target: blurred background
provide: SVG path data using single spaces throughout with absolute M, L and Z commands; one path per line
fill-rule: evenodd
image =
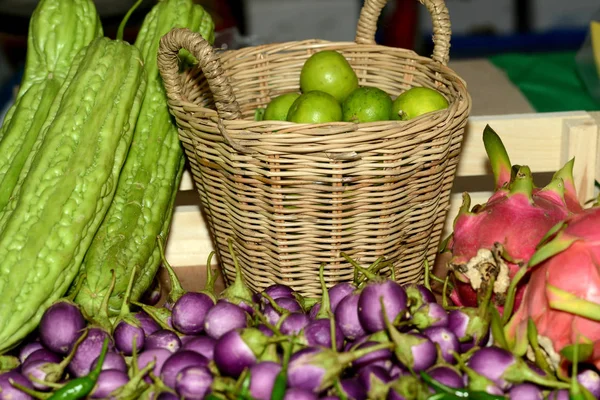
M 591 20 L 600 20 L 600 0 L 446 0 L 452 22 L 451 65 L 467 82 L 474 99 L 474 113 L 489 113 L 539 112 L 600 109 L 600 100 L 594 95 L 598 90 L 598 78 L 594 68 L 589 30 Z M 267 43 L 316 38 L 334 41 L 352 41 L 363 0 L 194 0 L 211 13 L 216 24 L 216 46 L 223 48 L 236 48 Z M 28 20 L 38 0 L 0 0 L 0 106 L 6 107 L 19 80 L 25 57 Z M 376 39 L 379 44 L 410 49 L 424 56 L 432 54 L 431 19 L 427 9 L 416 0 L 389 0 L 380 19 Z M 113 36 L 122 17 L 134 0 L 95 0 L 107 35 Z M 126 31 L 126 39 L 134 40 L 143 17 L 156 0 L 145 0 L 131 18 Z

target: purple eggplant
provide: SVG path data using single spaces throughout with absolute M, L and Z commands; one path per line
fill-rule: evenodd
M 74 376 L 79 377 L 86 375 L 90 372 L 91 366 L 94 361 L 100 355 L 104 341 L 108 338 L 109 340 L 109 351 L 114 351 L 114 343 L 109 333 L 102 328 L 92 327 L 88 329 L 87 337 L 79 344 L 69 365 L 69 370 Z
M 53 304 L 44 313 L 40 322 L 39 328 L 40 342 L 48 349 L 59 354 L 68 354 L 72 346 L 81 335 L 86 326 L 85 320 L 78 306 L 71 302 L 66 300 L 62 300 Z
M 310 308 L 308 315 L 310 319 L 316 319 L 318 314 L 319 314 L 321 306 L 321 304 L 322 303 L 318 302 L 317 303 L 313 305 L 314 306 Z
M 133 315 L 138 321 L 140 325 L 144 332 L 145 336 L 147 336 L 155 332 L 161 328 L 157 322 L 149 315 L 143 311 L 139 311 Z
M 393 354 L 391 350 L 387 348 L 385 348 L 365 355 L 357 359 L 353 363 L 353 368 L 357 369 L 361 369 L 366 366 L 371 365 L 376 365 L 389 370 L 393 363 Z M 371 341 L 367 341 L 362 343 L 355 347 L 357 349 L 365 349 L 370 347 L 379 345 L 379 342 Z
M 20 362 L 22 363 L 27 359 L 29 355 L 38 350 L 44 349 L 44 348 L 40 341 L 35 341 L 33 342 L 29 342 L 25 344 L 20 347 L 18 357 Z
M 137 357 L 137 363 L 139 369 L 143 369 L 147 367 L 151 362 L 154 362 L 153 373 L 154 376 L 159 376 L 162 368 L 165 362 L 173 353 L 163 348 L 155 348 L 153 349 L 147 349 L 141 352 Z M 145 377 L 145 381 L 149 383 L 152 381 L 149 377 Z
M 151 349 L 162 348 L 168 350 L 173 353 L 179 350 L 182 346 L 181 341 L 178 335 L 174 332 L 170 330 L 166 329 L 161 329 L 148 336 L 145 340 L 145 349 Z
M 341 390 L 348 400 L 367 400 L 367 392 L 361 382 L 355 378 L 345 378 L 340 380 L 340 388 Z
M 271 299 L 269 303 L 262 306 L 262 312 L 270 324 L 276 325 L 283 314 L 291 313 L 296 312 L 303 312 L 302 307 L 296 299 L 292 298 L 281 297 L 277 299 Z
M 255 328 L 244 328 L 246 329 L 230 331 L 217 340 L 214 351 L 214 360 L 215 364 L 222 375 L 237 378 L 242 373 L 245 368 L 249 368 L 257 362 L 257 357 L 263 353 L 269 342 L 269 337 L 265 335 L 259 330 Z
M 202 400 L 210 390 L 213 380 L 213 376 L 207 366 L 190 366 L 184 368 L 177 374 L 176 379 L 175 390 L 182 398 L 192 400 Z
M 347 294 L 338 304 L 334 314 L 336 322 L 338 323 L 345 338 L 349 340 L 354 340 L 359 337 L 365 336 L 366 333 L 360 322 L 358 311 L 358 304 L 360 296 L 360 293 L 356 292 L 352 292 Z
M 309 324 L 311 320 L 309 316 L 302 312 L 294 312 L 285 315 L 283 321 L 281 321 L 279 329 L 283 335 L 289 335 L 298 334 Z
M 466 344 L 462 346 L 461 351 L 467 351 L 474 346 L 483 345 L 489 337 L 490 333 L 490 324 L 491 320 L 489 311 L 489 307 L 492 295 L 493 285 L 489 284 L 487 287 L 484 295 L 477 308 L 471 307 L 462 307 L 451 310 L 448 314 L 448 328 L 453 331 L 461 344 Z
M 144 347 L 145 341 L 145 335 L 144 330 L 140 327 L 136 326 L 131 323 L 124 320 L 122 320 L 117 323 L 113 333 L 116 348 L 126 356 L 131 356 L 134 351 L 134 342 L 135 344 L 135 351 L 138 352 Z
M 309 346 L 321 346 L 330 348 L 333 346 L 333 342 L 331 334 L 331 324 L 334 323 L 335 343 L 335 348 L 339 351 L 343 349 L 344 336 L 339 325 L 335 320 L 325 319 L 316 319 L 308 324 L 303 331 L 303 336 L 305 343 Z
M 354 292 L 357 288 L 352 284 L 348 282 L 340 282 L 328 289 L 329 300 L 330 304 L 331 312 L 335 313 L 340 302 L 349 294 Z
M 546 386 L 552 388 L 558 388 L 569 387 L 565 383 L 543 377 L 532 370 L 523 359 L 515 356 L 509 351 L 495 346 L 481 348 L 472 353 L 467 363 L 468 368 L 480 375 L 490 380 L 502 390 L 508 390 L 514 384 L 528 382 Z
M 320 347 L 307 347 L 298 351 L 291 356 L 288 367 L 288 386 L 312 391 L 318 393 L 330 387 L 339 376 L 346 366 L 361 357 L 369 353 L 385 348 L 390 348 L 391 344 L 380 344 L 369 348 L 342 353 L 337 352 L 328 348 Z
M 215 339 L 219 338 L 228 332 L 237 329 L 241 329 L 247 327 L 249 323 L 249 316 L 247 312 L 238 305 L 225 301 L 220 301 L 209 309 L 204 320 L 204 329 L 207 335 Z
M 509 399 L 514 400 L 543 400 L 544 396 L 542 391 L 537 385 L 530 383 L 522 383 L 513 386 L 509 391 L 508 394 Z
M 591 368 L 586 368 L 577 373 L 577 380 L 581 386 L 582 386 L 594 396 L 598 399 L 600 399 L 600 374 L 595 370 Z
M 14 382 L 20 385 L 29 389 L 33 390 L 33 386 L 31 382 L 20 373 L 14 370 L 6 372 L 0 374 L 0 398 L 4 399 L 19 400 L 31 400 L 32 398 L 30 395 L 14 387 L 11 382 Z
M 285 393 L 284 400 L 318 400 L 317 395 L 310 391 L 304 389 L 298 388 L 288 388 Z
M 359 370 L 357 374 L 357 381 L 359 382 L 360 386 L 364 388 L 365 392 L 370 398 L 373 397 L 379 398 L 388 391 L 387 384 L 393 380 L 385 368 L 375 365 L 367 365 Z
M 270 298 L 275 299 L 281 298 L 283 297 L 295 299 L 295 294 L 294 290 L 290 287 L 286 285 L 280 284 L 273 284 L 263 290 L 262 293 L 258 293 L 254 295 L 254 302 L 261 302 L 266 305 L 269 302 L 266 297 L 262 296 L 264 294 L 268 295 Z
M 148 305 L 154 306 L 159 303 L 162 296 L 162 285 L 158 273 L 153 280 L 150 286 L 142 296 L 141 295 L 142 302 Z
M 172 311 L 172 323 L 174 328 L 181 333 L 190 335 L 199 334 L 204 330 L 205 318 L 210 309 L 215 305 L 214 299 L 204 293 L 188 292 L 180 297 L 173 306 Z
M 91 394 L 91 398 L 96 399 L 106 399 L 110 398 L 109 395 L 111 393 L 115 390 L 125 385 L 129 382 L 129 377 L 126 371 L 119 370 L 109 369 L 107 370 L 103 370 L 101 371 L 96 384 Z
M 38 381 L 48 381 L 47 374 L 44 367 L 48 365 L 57 365 L 48 363 L 42 360 L 36 360 L 30 362 L 26 364 L 21 369 L 22 375 L 29 379 L 32 383 L 34 388 L 38 390 L 45 391 L 51 389 L 47 385 Z
M 460 344 L 457 337 L 449 328 L 443 326 L 427 327 L 422 333 L 433 342 L 439 346 L 440 353 L 445 362 L 453 365 L 456 361 L 453 353 L 459 353 L 460 349 Z
M 569 391 L 570 390 L 564 389 L 556 389 L 558 390 L 554 390 L 549 393 L 547 399 L 550 400 L 570 400 Z
M 213 361 L 214 355 L 214 351 L 216 340 L 208 336 L 200 336 L 189 339 L 187 342 L 183 344 L 182 349 L 194 351 L 202 355 L 208 359 Z
M 124 357 L 120 353 L 112 352 L 106 352 L 105 359 L 101 368 L 101 370 L 117 370 L 127 372 L 128 368 Z M 93 361 L 91 368 L 93 369 L 96 365 L 99 360 L 99 357 Z
M 368 333 L 376 332 L 384 329 L 385 325 L 381 299 L 383 301 L 387 318 L 393 321 L 404 318 L 407 311 L 407 296 L 404 288 L 395 281 L 374 279 L 370 281 L 362 288 L 358 303 L 358 315 L 362 326 Z
M 463 377 L 457 369 L 453 367 L 445 365 L 438 365 L 428 370 L 427 373 L 435 380 L 449 387 L 454 388 L 464 388 L 464 381 Z
M 267 361 L 259 362 L 251 366 L 249 370 L 250 376 L 250 384 L 249 388 L 252 398 L 259 400 L 270 400 L 276 378 L 281 370 L 281 365 L 275 362 Z
M 42 348 L 31 353 L 27 358 L 22 364 L 21 367 L 25 367 L 28 363 L 40 361 L 40 360 L 49 363 L 59 363 L 62 359 L 62 357 L 55 353 L 49 350 Z
M 431 303 L 436 303 L 436 298 L 432 291 L 425 286 L 425 285 L 413 283 L 405 286 L 405 288 L 409 302 L 409 310 L 410 314 L 412 314 L 424 305 Z
M 418 309 L 412 314 L 411 319 L 412 325 L 421 331 L 429 327 L 445 327 L 448 323 L 448 314 L 445 308 L 441 305 L 437 303 L 427 303 Z
M 165 385 L 173 389 L 176 389 L 176 382 L 177 374 L 185 368 L 193 366 L 198 367 L 204 367 L 208 366 L 209 360 L 205 357 L 195 352 L 188 350 L 179 350 L 168 358 L 164 363 L 161 369 L 160 377 Z

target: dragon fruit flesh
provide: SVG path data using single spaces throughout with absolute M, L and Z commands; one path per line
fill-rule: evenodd
M 555 226 L 542 241 L 538 249 L 529 261 L 529 280 L 520 305 L 505 327 L 506 336 L 515 353 L 521 355 L 532 353 L 527 337 L 528 321 L 531 319 L 536 327 L 539 345 L 554 368 L 565 367 L 564 358 L 561 353 L 567 346 L 584 343 L 591 347 L 590 359 L 584 360 L 600 369 L 600 204 L 573 215 Z
M 512 166 L 500 137 L 487 125 L 482 136 L 495 179 L 495 191 L 485 204 L 475 206 L 470 210 L 470 198 L 467 193 L 463 194 L 463 203 L 454 223 L 453 232 L 446 245 L 446 250 L 451 252 L 452 257 L 448 263 L 448 269 L 454 288 L 449 298 L 458 306 L 476 307 L 480 293 L 484 292 L 490 277 L 494 278 L 493 301 L 497 308 L 502 312 L 510 282 L 521 266 L 526 264 L 535 251 L 537 245 L 550 228 L 570 215 L 583 209 L 577 200 L 572 176 L 573 160 L 569 161 L 563 168 L 555 173 L 550 183 L 541 189 L 534 186 L 530 169 L 526 166 Z M 527 279 L 519 281 L 515 298 L 515 307 L 519 305 Z

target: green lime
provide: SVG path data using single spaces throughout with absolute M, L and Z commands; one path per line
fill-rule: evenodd
M 288 121 L 299 123 L 321 123 L 341 121 L 342 115 L 341 106 L 333 96 L 327 93 L 319 91 L 311 91 L 301 95 L 294 101 L 289 110 L 287 117 Z
M 358 87 L 358 79 L 356 73 L 343 55 L 337 51 L 329 50 L 323 50 L 312 55 L 307 59 L 302 68 L 300 75 L 300 87 L 303 93 L 317 90 L 325 92 L 335 97 L 338 102 L 342 103 L 348 95 Z
M 299 93 L 293 92 L 282 94 L 272 99 L 267 106 L 264 113 L 263 120 L 271 120 L 286 121 L 287 116 L 289 109 L 292 104 L 300 95 Z
M 414 87 L 400 94 L 394 101 L 392 107 L 392 119 L 399 120 L 409 120 L 430 112 L 437 111 L 448 107 L 448 102 L 444 96 L 436 90 L 425 87 Z
M 389 120 L 392 108 L 392 98 L 384 91 L 375 87 L 360 87 L 351 93 L 342 104 L 343 121 L 359 123 Z

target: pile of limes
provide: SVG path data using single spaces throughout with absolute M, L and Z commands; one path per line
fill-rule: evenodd
M 408 120 L 427 113 L 447 108 L 449 103 L 444 96 L 436 90 L 425 87 L 414 87 L 403 92 L 392 101 L 391 96 L 383 90 L 370 86 L 359 86 L 357 75 L 347 60 L 341 53 L 331 50 L 324 50 L 314 54 L 305 61 L 300 74 L 300 92 L 290 92 L 282 94 L 272 99 L 264 110 L 259 108 L 256 113 L 256 119 L 287 121 L 299 123 L 324 123 L 341 121 L 359 123 L 390 120 Z

